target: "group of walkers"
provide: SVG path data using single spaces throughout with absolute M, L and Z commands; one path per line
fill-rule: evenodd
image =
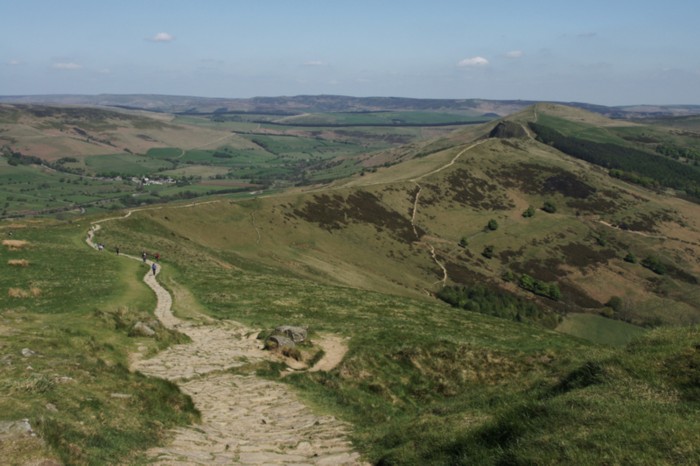
M 157 272 L 157 266 L 156 261 L 160 260 L 160 253 L 156 253 L 152 255 L 153 257 L 153 261 L 151 265 L 151 270 L 155 276 Z M 147 263 L 148 253 L 144 250 L 142 250 L 141 257 L 144 264 Z M 104 244 L 100 243 L 97 243 L 96 248 L 100 251 L 104 251 Z M 120 246 L 115 246 L 115 251 L 116 255 L 120 255 Z

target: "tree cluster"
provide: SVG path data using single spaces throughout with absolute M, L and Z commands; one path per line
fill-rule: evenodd
M 438 298 L 450 304 L 454 307 L 516 321 L 526 321 L 535 322 L 550 327 L 556 326 L 558 320 L 557 315 L 542 308 L 531 302 L 513 295 L 502 290 L 493 290 L 484 286 L 477 285 L 473 286 L 453 286 L 445 287 L 437 294 Z
M 550 127 L 535 123 L 529 123 L 531 129 L 536 132 L 538 140 L 552 146 L 569 155 L 606 168 L 611 170 L 611 174 L 631 182 L 642 184 L 649 186 L 653 182 L 661 186 L 682 190 L 692 196 L 700 196 L 700 169 L 666 157 L 661 157 L 645 151 L 612 143 L 601 143 L 564 135 Z

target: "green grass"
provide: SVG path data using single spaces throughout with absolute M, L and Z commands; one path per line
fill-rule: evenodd
M 0 327 L 3 333 L 3 351 L 6 363 L 0 367 L 0 387 L 7 396 L 0 398 L 1 420 L 29 419 L 32 426 L 65 464 L 96 464 L 112 462 L 114 458 L 133 459 L 144 449 L 161 441 L 167 428 L 193 421 L 197 415 L 188 399 L 173 384 L 127 371 L 127 354 L 138 343 L 154 349 L 181 340 L 177 335 L 159 327 L 156 339 L 132 338 L 128 336 L 131 327 L 137 320 L 150 320 L 155 302 L 153 294 L 139 281 L 145 272 L 135 261 L 119 260 L 111 252 L 90 250 L 82 240 L 88 225 L 40 225 L 24 228 L 6 227 L 1 230 L 2 237 L 29 242 L 19 250 L 0 249 Z M 34 352 L 32 356 L 23 356 L 20 351 L 26 347 Z M 27 265 L 10 265 L 11 260 L 25 260 Z M 126 394 L 128 398 L 113 397 L 113 393 Z M 3 458 L 11 463 L 13 458 Z
M 147 156 L 159 159 L 169 159 L 176 158 L 183 154 L 183 150 L 176 148 L 164 147 L 166 148 L 153 148 L 149 149 L 146 153 Z
M 168 168 L 172 168 L 172 164 L 166 161 L 145 157 L 128 154 L 115 154 L 113 155 L 108 155 L 90 156 L 85 159 L 86 166 L 95 173 L 100 174 L 116 174 L 124 176 L 139 176 L 148 175 Z
M 622 346 L 645 333 L 645 329 L 620 321 L 609 319 L 598 315 L 578 313 L 572 313 L 567 315 L 563 322 L 557 327 L 557 331 L 571 335 L 600 344 L 616 346 Z

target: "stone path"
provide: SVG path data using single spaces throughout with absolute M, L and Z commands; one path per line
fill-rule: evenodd
M 155 315 L 165 326 L 190 336 L 191 343 L 175 345 L 149 359 L 135 358 L 131 368 L 147 375 L 171 380 L 192 398 L 202 417 L 201 424 L 177 429 L 172 432 L 174 438 L 167 446 L 150 449 L 147 453 L 155 464 L 180 465 L 237 464 L 263 465 L 357 465 L 364 464 L 347 439 L 349 426 L 330 416 L 317 415 L 301 402 L 288 386 L 251 375 L 235 375 L 226 370 L 271 358 L 263 349 L 252 330 L 232 321 L 205 323 L 195 323 L 178 319 L 171 312 L 172 298 L 150 271 L 144 277 L 144 281 L 157 295 Z M 88 234 L 88 244 L 94 247 L 92 237 L 100 226 L 96 224 Z M 329 364 L 321 369 L 330 370 L 333 366 Z

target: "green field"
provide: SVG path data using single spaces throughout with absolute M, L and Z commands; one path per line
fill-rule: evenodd
M 646 331 L 645 329 L 619 321 L 615 321 L 598 315 L 577 313 L 572 313 L 567 315 L 563 322 L 556 329 L 557 331 L 581 338 L 599 344 L 617 346 L 622 346 L 643 335 Z
M 166 161 L 128 154 L 113 154 L 115 155 L 93 156 L 86 158 L 85 163 L 94 173 L 107 175 L 114 174 L 124 176 L 144 176 L 153 174 L 165 169 L 172 168 L 172 164 Z

